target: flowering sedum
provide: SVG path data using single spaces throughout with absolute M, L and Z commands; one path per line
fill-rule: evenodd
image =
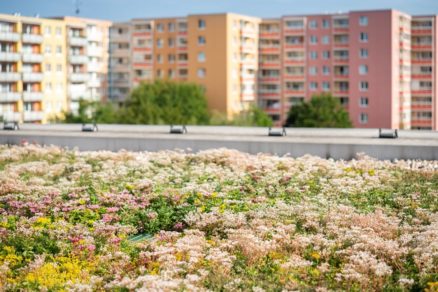
M 173 290 L 199 291 L 234 290 L 251 291 L 330 290 L 438 290 L 438 161 L 379 161 L 363 155 L 352 161 L 338 161 L 308 156 L 294 159 L 263 154 L 253 155 L 225 149 L 203 151 L 196 154 L 175 151 L 149 152 L 85 152 L 26 144 L 21 146 L 0 146 L 0 291 L 94 291 Z

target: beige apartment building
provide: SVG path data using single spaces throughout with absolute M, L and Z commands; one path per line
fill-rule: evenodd
M 59 18 L 52 18 L 28 17 L 17 15 L 0 15 L 0 116 L 6 121 L 18 121 L 28 123 L 45 123 L 61 117 L 63 112 L 71 110 L 77 110 L 79 98 L 98 101 L 105 99 L 108 86 L 106 81 L 108 70 L 108 37 L 110 22 L 69 17 Z

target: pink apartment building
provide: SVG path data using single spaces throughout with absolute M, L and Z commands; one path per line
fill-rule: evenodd
M 436 87 L 436 75 L 433 69 L 437 64 L 435 50 L 437 46 L 436 29 L 437 16 L 412 16 L 395 10 L 384 10 L 380 11 L 361 11 L 330 15 L 292 16 L 285 16 L 280 19 L 264 19 L 260 26 L 259 66 L 259 105 L 280 125 L 285 121 L 290 107 L 319 93 L 330 92 L 337 97 L 346 108 L 355 127 L 365 128 L 436 129 L 437 122 Z

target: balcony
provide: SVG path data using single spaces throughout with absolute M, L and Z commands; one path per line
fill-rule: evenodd
M 73 85 L 69 86 L 69 92 L 68 90 L 69 97 L 73 100 L 77 101 L 85 97 L 86 93 L 86 88 L 84 84 L 80 85 Z
M 84 55 L 69 55 L 69 59 L 70 63 L 75 64 L 84 64 L 88 62 L 88 57 Z
M 90 72 L 99 72 L 101 70 L 102 66 L 102 64 L 94 62 L 92 62 L 87 64 L 87 70 Z M 128 65 L 126 65 L 124 66 L 128 68 Z M 111 67 L 114 68 L 114 66 Z
M 5 82 L 12 81 L 19 81 L 20 79 L 20 74 L 15 72 L 0 72 L 0 81 L 7 81 Z
M 70 73 L 70 78 L 68 79 L 72 82 L 86 82 L 88 79 L 88 74 L 82 73 Z
M 101 81 L 97 79 L 90 79 L 88 82 L 88 86 L 91 87 L 101 87 Z
M 23 100 L 26 102 L 30 102 L 41 101 L 43 98 L 43 93 L 41 92 L 23 92 Z
M 88 47 L 87 50 L 87 54 L 90 56 L 101 56 L 103 52 L 102 48 L 98 47 Z
M 23 59 L 22 57 L 23 62 L 35 63 L 39 63 L 43 62 L 43 55 L 35 53 L 23 52 Z
M 102 42 L 103 38 L 103 36 L 102 32 L 97 31 L 93 30 L 89 31 L 88 31 L 87 35 L 87 39 L 92 41 L 101 42 Z
M 13 52 L 0 52 L 0 61 L 12 62 L 16 62 L 20 60 L 21 56 L 19 53 Z
M 21 93 L 15 92 L 0 92 L 0 102 L 16 102 L 20 100 L 21 98 Z
M 3 120 L 6 121 L 19 121 L 21 117 L 21 113 L 19 112 L 4 112 L 3 115 Z
M 23 81 L 26 82 L 39 82 L 43 80 L 43 74 L 41 73 L 23 73 Z
M 19 33 L 11 32 L 0 32 L 0 39 L 1 41 L 18 42 L 20 39 L 20 35 Z
M 43 37 L 42 35 L 34 34 L 23 34 L 22 39 L 23 43 L 34 43 L 39 44 L 43 42 Z
M 87 39 L 83 37 L 77 36 L 69 36 L 69 45 L 72 46 L 86 46 L 87 44 Z
M 41 111 L 25 111 L 24 114 L 24 122 L 41 121 L 43 119 L 44 113 Z

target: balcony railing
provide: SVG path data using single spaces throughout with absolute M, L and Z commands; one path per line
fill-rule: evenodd
M 84 64 L 88 62 L 88 57 L 84 55 L 69 55 L 69 59 L 70 63 L 80 64 Z
M 69 36 L 69 44 L 72 46 L 83 46 L 87 45 L 87 39 L 83 37 L 75 36 Z
M 43 42 L 43 37 L 42 35 L 34 34 L 23 34 L 22 37 L 22 41 L 26 43 L 35 43 L 39 44 Z
M 19 81 L 20 79 L 20 74 L 15 72 L 0 72 L 0 81 Z
M 92 63 L 88 63 L 87 66 L 88 71 L 95 72 L 100 71 L 102 67 L 102 65 L 98 63 L 94 62 L 90 62 Z M 126 67 L 128 67 L 128 65 L 123 66 Z M 113 68 L 114 68 L 114 66 L 110 66 Z
M 0 52 L 0 61 L 15 62 L 20 60 L 21 56 L 19 53 L 13 52 Z
M 41 111 L 25 111 L 24 114 L 24 121 L 41 121 L 43 119 L 44 113 Z
M 43 74 L 41 73 L 23 73 L 23 81 L 28 82 L 38 82 L 43 80 Z
M 87 39 L 89 40 L 101 42 L 103 40 L 103 36 L 102 32 L 94 31 L 89 31 L 87 34 Z
M 69 78 L 71 82 L 86 82 L 88 79 L 88 75 L 84 73 L 70 73 L 70 78 Z
M 3 120 L 6 121 L 19 121 L 21 117 L 21 113 L 19 112 L 4 112 L 3 115 Z
M 87 54 L 91 56 L 98 56 L 102 55 L 103 50 L 101 49 L 103 48 L 95 47 L 89 47 L 87 50 Z
M 41 92 L 23 92 L 23 99 L 25 102 L 29 102 L 40 101 L 43 99 L 43 93 Z
M 91 87 L 100 87 L 101 85 L 101 81 L 97 79 L 90 79 L 88 82 L 88 86 Z
M 21 93 L 15 92 L 0 92 L 0 102 L 16 102 L 20 100 L 21 98 Z
M 23 57 L 22 57 L 23 62 L 40 63 L 43 61 L 43 55 L 35 53 L 33 53 L 23 52 Z
M 11 32 L 0 32 L 0 40 L 3 41 L 7 41 L 16 42 L 20 40 L 20 35 L 19 33 Z

